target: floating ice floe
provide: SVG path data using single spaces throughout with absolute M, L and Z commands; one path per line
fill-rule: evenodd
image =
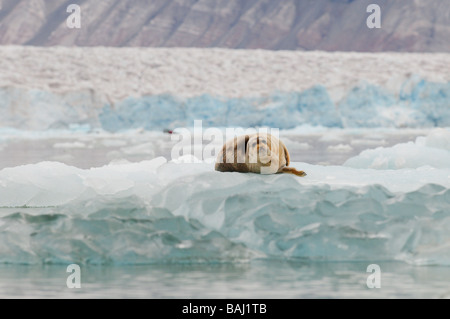
M 450 131 L 447 129 L 439 128 L 432 131 L 425 137 L 418 137 L 415 142 L 402 143 L 388 148 L 381 147 L 374 149 L 366 150 L 357 156 L 347 160 L 344 166 L 356 168 L 388 169 L 417 168 L 425 166 L 436 168 L 450 168 Z
M 257 258 L 333 261 L 357 261 L 401 260 L 415 264 L 450 265 L 450 168 L 437 169 L 429 166 L 411 169 L 387 170 L 359 169 L 349 167 L 311 165 L 304 163 L 292 163 L 296 168 L 305 170 L 309 175 L 303 178 L 285 174 L 268 175 L 215 172 L 213 164 L 202 163 L 191 158 L 182 158 L 177 162 L 168 162 L 163 158 L 137 163 L 114 163 L 101 167 L 84 170 L 53 162 L 46 162 L 0 170 L 0 263 L 71 263 L 116 264 L 245 262 Z
M 353 147 L 347 144 L 339 144 L 337 145 L 332 145 L 328 146 L 327 150 L 330 152 L 334 152 L 343 153 L 351 152 L 353 149 Z
M 55 148 L 69 149 L 72 148 L 86 148 L 87 146 L 86 144 L 78 141 L 76 142 L 58 143 L 56 143 L 52 146 Z

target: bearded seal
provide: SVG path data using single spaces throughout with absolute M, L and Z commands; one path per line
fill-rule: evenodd
M 235 172 L 267 174 L 286 173 L 293 174 L 302 177 L 308 175 L 303 171 L 299 171 L 292 167 L 288 167 L 290 163 L 290 156 L 285 144 L 271 134 L 258 134 L 242 135 L 226 142 L 221 150 L 218 154 L 215 165 L 215 170 L 222 172 Z

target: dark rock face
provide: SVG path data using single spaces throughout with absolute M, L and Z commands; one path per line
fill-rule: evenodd
M 70 46 L 133 46 L 156 47 L 214 47 L 286 50 L 371 51 L 450 52 L 450 7 L 447 0 L 278 0 L 94 0 L 0 0 L 2 7 L 0 11 L 0 44 L 21 44 L 43 46 L 63 45 Z M 370 3 L 377 3 L 381 8 L 381 29 L 369 29 L 365 23 L 369 13 L 365 10 Z M 65 25 L 69 13 L 65 11 L 70 3 L 81 5 L 81 29 L 70 29 Z

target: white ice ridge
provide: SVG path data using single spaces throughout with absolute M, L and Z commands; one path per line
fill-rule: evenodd
M 364 150 L 361 154 L 347 160 L 344 166 L 356 168 L 385 169 L 417 168 L 426 166 L 434 168 L 450 168 L 450 129 L 438 128 L 433 130 L 426 136 L 417 137 L 416 142 L 401 143 L 389 148 L 380 147 L 373 149 Z
M 5 169 L 0 172 L 0 263 L 53 263 L 136 264 L 177 262 L 238 262 L 255 258 L 267 258 L 352 261 L 357 260 L 401 260 L 416 264 L 450 265 L 450 217 L 448 209 L 450 202 L 450 169 L 434 169 L 430 167 L 415 169 L 386 170 L 358 169 L 346 167 L 310 165 L 303 163 L 293 163 L 296 168 L 306 170 L 308 176 L 301 178 L 288 174 L 267 175 L 215 172 L 212 164 L 168 163 L 162 158 L 144 162 L 112 165 L 84 170 L 52 162 L 48 162 Z
M 43 48 L 24 46 L 1 46 L 0 51 L 0 87 L 33 89 L 60 94 L 75 92 L 95 93 L 111 105 L 128 97 L 138 97 L 149 95 L 169 94 L 185 97 L 192 97 L 208 94 L 213 96 L 240 97 L 265 96 L 275 91 L 290 92 L 301 92 L 318 84 L 325 87 L 334 101 L 339 100 L 346 91 L 362 81 L 398 92 L 401 85 L 413 74 L 427 81 L 445 83 L 450 81 L 450 54 L 406 53 L 387 53 L 319 52 L 211 49 L 177 48 L 145 48 L 61 47 Z
M 179 159 L 175 162 L 168 162 L 161 157 L 153 160 L 136 163 L 128 163 L 112 164 L 102 167 L 85 170 L 70 166 L 57 162 L 44 162 L 4 169 L 0 171 L 0 207 L 43 207 L 63 205 L 79 200 L 93 199 L 99 196 L 108 196 L 121 197 L 134 195 L 145 201 L 150 201 L 154 199 L 155 194 L 169 184 L 186 179 L 197 179 L 197 183 L 206 183 L 212 188 L 216 188 L 215 183 L 228 187 L 238 180 L 243 183 L 243 189 L 247 188 L 246 183 L 252 184 L 256 182 L 267 183 L 277 186 L 276 182 L 280 180 L 280 175 L 266 176 L 261 176 L 253 174 L 221 173 L 214 171 L 214 164 L 201 163 L 198 159 L 196 163 L 185 163 L 191 161 Z M 385 171 L 337 166 L 329 166 L 313 165 L 305 163 L 292 163 L 291 166 L 307 171 L 307 178 L 290 178 L 290 182 L 305 188 L 314 187 L 323 187 L 329 189 L 352 188 L 362 188 L 366 186 L 379 185 L 392 192 L 400 192 L 405 193 L 414 191 L 428 184 L 437 184 L 450 189 L 450 163 L 446 169 L 438 169 L 428 166 L 411 169 L 389 170 Z

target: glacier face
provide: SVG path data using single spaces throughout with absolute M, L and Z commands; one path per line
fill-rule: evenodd
M 203 120 L 203 126 L 230 127 L 251 127 L 264 126 L 287 129 L 306 124 L 329 127 L 363 128 L 383 127 L 404 128 L 441 127 L 450 126 L 450 83 L 429 82 L 416 77 L 412 77 L 403 84 L 398 92 L 393 93 L 381 87 L 363 82 L 344 93 L 342 98 L 337 102 L 333 101 L 325 87 L 317 85 L 301 92 L 284 92 L 278 91 L 266 96 L 244 97 L 224 97 L 207 94 L 193 97 L 180 97 L 173 94 L 166 94 L 136 97 L 130 97 L 113 104 L 107 102 L 104 98 L 89 90 L 64 94 L 56 94 L 44 91 L 15 88 L 0 88 L 0 109 L 3 115 L 0 121 L 1 126 L 23 129 L 42 130 L 53 128 L 66 128 L 74 124 L 88 125 L 93 128 L 101 128 L 114 132 L 138 128 L 149 130 L 158 130 L 192 126 L 194 120 Z
M 306 170 L 309 176 L 302 178 L 284 174 L 265 176 L 255 174 L 223 173 L 213 171 L 213 164 L 199 163 L 168 162 L 162 157 L 150 161 L 116 164 L 85 170 L 54 162 L 46 162 L 0 170 L 0 263 L 66 263 L 119 264 L 244 262 L 255 258 L 320 260 L 325 261 L 355 261 L 400 260 L 415 264 L 449 265 L 450 217 L 448 209 L 450 202 L 450 168 L 435 169 L 429 166 L 412 169 L 379 170 L 294 163 L 295 168 Z
M 171 95 L 161 95 L 126 99 L 113 107 L 109 106 L 104 107 L 98 116 L 101 127 L 110 131 L 117 131 L 141 127 L 149 130 L 191 126 L 194 119 L 202 119 L 207 126 L 229 127 L 238 126 L 247 127 L 264 126 L 288 129 L 305 124 L 328 127 L 362 128 L 383 127 L 404 128 L 441 127 L 450 126 L 450 83 L 440 83 L 430 82 L 413 77 L 403 84 L 400 91 L 394 94 L 383 88 L 363 82 L 347 92 L 339 102 L 333 102 L 326 88 L 320 85 L 316 85 L 302 92 L 276 92 L 266 97 L 231 98 L 217 97 L 206 94 L 199 97 L 187 98 L 178 98 Z
M 87 124 L 94 127 L 98 126 L 97 113 L 98 108 L 102 106 L 100 99 L 94 92 L 87 90 L 65 93 L 67 94 L 55 94 L 48 91 L 33 89 L 11 88 L 0 88 L 0 111 L 2 114 L 0 121 L 0 126 L 26 130 L 66 129 L 75 124 Z
M 341 121 L 333 103 L 324 87 L 317 86 L 300 93 L 289 93 L 277 92 L 268 97 L 236 98 L 213 97 L 207 94 L 197 97 L 182 99 L 169 95 L 152 96 L 137 98 L 129 98 L 121 102 L 113 109 L 109 106 L 105 107 L 99 115 L 101 126 L 106 130 L 115 131 L 141 127 L 149 130 L 169 128 L 192 126 L 195 119 L 204 121 L 207 126 L 214 126 L 218 127 L 235 126 L 249 127 L 264 126 L 283 128 L 292 128 L 302 124 L 321 125 L 332 127 L 342 127 Z

